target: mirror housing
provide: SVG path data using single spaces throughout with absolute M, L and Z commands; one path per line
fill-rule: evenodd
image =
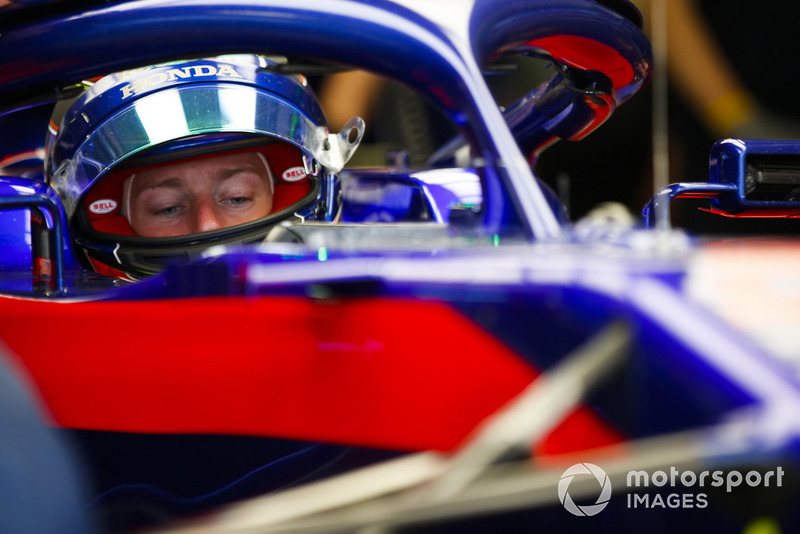
M 800 218 L 800 140 L 725 139 L 714 144 L 710 152 L 709 182 L 673 184 L 661 190 L 648 202 L 643 211 L 645 227 L 669 228 L 669 206 L 672 200 L 678 198 L 708 198 L 709 206 L 705 211 L 732 218 Z

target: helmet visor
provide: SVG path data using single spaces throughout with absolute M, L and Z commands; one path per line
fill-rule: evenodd
M 243 85 L 227 84 L 184 86 L 147 95 L 133 102 L 130 106 L 106 119 L 77 149 L 73 158 L 64 161 L 54 173 L 52 183 L 63 199 L 68 215 L 72 216 L 81 199 L 81 195 L 110 170 L 137 153 L 180 139 L 211 133 L 233 133 L 260 134 L 295 145 L 308 156 L 327 166 L 332 162 L 342 161 L 341 155 L 330 153 L 339 145 L 330 143 L 327 129 L 314 123 L 286 101 L 272 94 Z

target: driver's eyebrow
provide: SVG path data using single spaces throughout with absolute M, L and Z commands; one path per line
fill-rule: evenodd
M 150 184 L 147 184 L 140 190 L 136 193 L 138 194 L 147 190 L 155 189 L 163 187 L 166 188 L 179 188 L 183 185 L 180 179 L 176 177 L 168 177 Z
M 250 173 L 258 175 L 263 176 L 254 165 L 247 164 L 239 167 L 229 168 L 221 170 L 219 174 L 219 178 L 223 180 L 242 173 Z

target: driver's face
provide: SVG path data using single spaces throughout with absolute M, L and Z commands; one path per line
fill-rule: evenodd
M 185 235 L 214 230 L 256 220 L 269 214 L 272 208 L 273 196 L 269 175 L 264 162 L 255 152 L 219 156 L 169 164 L 139 172 L 131 178 L 128 205 L 128 219 L 133 230 L 137 235 L 147 237 L 163 237 Z

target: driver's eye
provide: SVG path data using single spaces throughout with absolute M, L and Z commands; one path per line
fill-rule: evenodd
M 156 213 L 158 215 L 172 215 L 178 212 L 180 208 L 180 207 L 176 205 L 177 206 L 171 206 L 157 210 Z

